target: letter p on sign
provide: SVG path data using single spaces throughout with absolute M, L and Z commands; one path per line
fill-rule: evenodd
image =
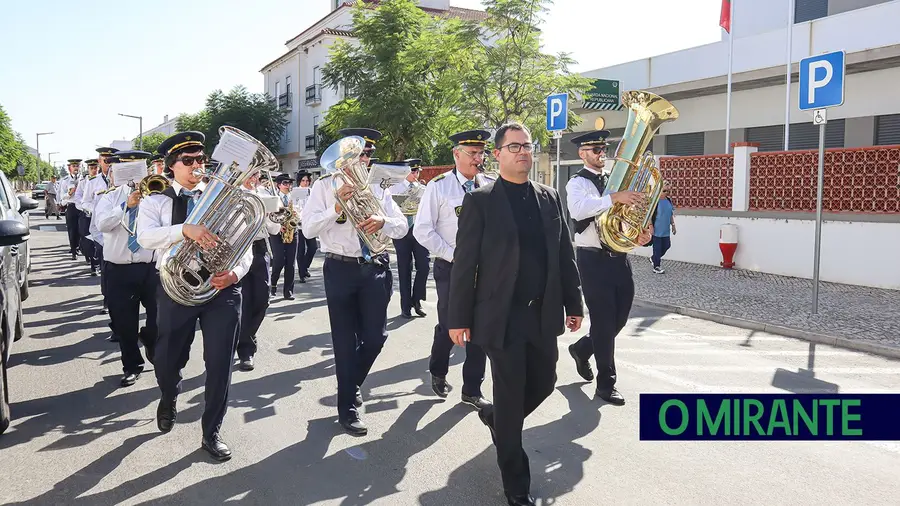
M 564 93 L 547 96 L 547 130 L 551 132 L 565 130 L 567 126 L 568 106 L 567 108 L 568 95 Z
M 809 57 L 801 60 L 800 65 L 799 96 L 799 110 L 813 110 L 843 105 L 844 96 L 845 56 L 843 50 L 830 53 Z

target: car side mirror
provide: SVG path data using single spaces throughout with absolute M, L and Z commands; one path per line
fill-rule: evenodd
M 0 246 L 12 246 L 20 244 L 28 240 L 30 235 L 30 232 L 27 226 L 23 223 L 17 220 L 0 220 Z
M 36 209 L 40 206 L 37 201 L 28 197 L 20 195 L 18 198 L 20 205 L 19 212 L 23 213 L 30 210 Z

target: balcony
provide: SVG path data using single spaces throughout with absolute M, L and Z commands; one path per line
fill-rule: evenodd
M 321 85 L 316 84 L 306 87 L 305 102 L 308 105 L 312 105 L 321 103 Z
M 305 137 L 305 147 L 306 151 L 315 151 L 316 149 L 316 135 L 309 135 Z
M 278 98 L 278 108 L 290 109 L 292 104 L 292 93 L 287 92 L 282 94 Z

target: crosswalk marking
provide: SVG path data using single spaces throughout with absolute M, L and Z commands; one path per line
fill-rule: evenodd
M 685 371 L 708 372 L 771 372 L 775 369 L 771 366 L 703 365 L 689 365 L 649 364 L 645 366 L 660 371 Z M 900 375 L 900 367 L 893 368 L 885 367 L 816 367 L 813 372 L 820 374 L 860 374 L 883 375 Z
M 737 350 L 719 349 L 678 349 L 656 348 L 616 348 L 616 353 L 652 354 L 667 355 L 673 354 L 684 355 L 742 355 L 747 353 L 747 350 L 735 349 Z M 791 357 L 789 356 L 807 357 L 809 353 L 807 350 L 753 350 L 754 355 L 769 356 L 776 356 Z M 816 351 L 816 357 L 833 356 L 858 356 L 859 352 L 845 351 Z

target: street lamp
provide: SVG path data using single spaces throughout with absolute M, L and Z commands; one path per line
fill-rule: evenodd
M 140 116 L 136 116 L 119 113 L 120 116 L 127 117 L 140 120 L 139 121 L 139 127 L 140 131 L 139 138 L 139 149 L 143 151 L 142 138 L 142 117 Z
M 40 161 L 39 140 L 40 136 L 43 135 L 50 135 L 54 133 L 55 132 L 47 132 L 43 133 L 37 133 L 36 136 L 36 148 L 38 160 Z

